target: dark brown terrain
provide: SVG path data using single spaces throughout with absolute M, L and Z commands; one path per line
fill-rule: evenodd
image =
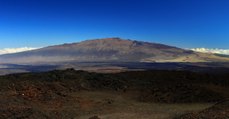
M 47 47 L 35 50 L 11 54 L 0 55 L 0 75 L 5 75 L 0 77 L 0 118 L 3 119 L 187 119 L 228 119 L 229 77 L 229 57 L 224 55 L 200 53 L 175 47 L 156 43 L 151 43 L 139 41 L 125 40 L 118 38 L 108 38 L 104 39 L 100 39 L 84 41 L 79 43 L 66 44 Z
M 40 73 L 33 73 L 13 74 L 0 77 L 0 107 L 0 118 L 5 119 L 7 118 L 12 119 L 32 119 L 36 118 L 45 119 L 55 118 L 78 119 L 99 119 L 155 119 L 197 119 L 228 119 L 228 105 L 229 91 L 229 73 L 219 73 L 215 74 L 204 72 L 176 71 L 159 70 L 143 71 L 134 71 L 118 73 L 91 73 L 83 71 L 76 71 L 72 69 L 68 69 L 66 70 L 58 70 Z
M 221 102 L 214 105 L 213 106 L 202 111 L 190 113 L 189 114 L 185 114 L 177 118 L 178 119 L 228 119 L 229 117 L 229 100 L 225 100 Z

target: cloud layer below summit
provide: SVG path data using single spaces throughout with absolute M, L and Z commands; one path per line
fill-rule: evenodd
M 212 49 L 204 48 L 195 48 L 191 49 L 191 50 L 199 52 L 207 53 L 211 53 L 222 54 L 229 55 L 229 49 L 220 49 L 216 48 Z
M 20 48 L 8 48 L 0 49 L 0 55 L 3 54 L 7 54 L 20 52 L 32 50 L 38 49 L 39 48 L 26 47 L 22 47 Z
M 215 48 L 211 49 L 207 48 L 192 48 L 191 50 L 204 53 L 213 53 L 222 54 L 229 55 L 229 49 L 221 49 Z M 4 54 L 8 54 L 20 52 L 32 50 L 38 49 L 39 48 L 29 47 L 21 47 L 19 48 L 8 48 L 0 49 L 0 55 Z

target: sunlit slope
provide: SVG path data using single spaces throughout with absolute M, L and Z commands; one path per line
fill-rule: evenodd
M 105 39 L 101 39 L 89 40 L 77 43 L 59 45 L 47 47 L 35 50 L 18 53 L 13 54 L 1 55 L 0 58 L 0 62 L 3 63 L 49 63 L 68 62 L 72 61 L 79 62 L 225 62 L 229 61 L 228 57 L 221 56 L 213 54 L 209 54 L 199 53 L 171 46 L 156 43 L 152 43 L 139 41 L 129 40 L 125 40 L 118 38 L 107 38 Z

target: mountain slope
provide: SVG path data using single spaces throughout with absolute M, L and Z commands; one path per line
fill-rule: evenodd
M 2 55 L 0 57 L 0 63 L 39 63 L 62 62 L 66 62 L 70 61 L 81 62 L 110 62 L 114 61 L 119 62 L 194 62 L 217 61 L 229 61 L 228 58 L 217 56 L 210 54 L 197 53 L 192 51 L 182 49 L 174 47 L 161 44 L 144 42 L 139 41 L 125 40 L 118 38 L 108 38 L 104 39 L 89 40 L 78 43 L 66 44 L 47 47 L 36 50 L 12 54 Z

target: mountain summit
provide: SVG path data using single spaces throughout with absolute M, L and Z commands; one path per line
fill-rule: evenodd
M 228 61 L 229 58 L 217 56 L 213 54 L 209 54 L 199 53 L 171 46 L 156 43 L 152 43 L 140 41 L 130 40 L 125 40 L 118 38 L 107 38 L 103 39 L 88 40 L 77 43 L 66 44 L 51 46 L 35 50 L 17 53 L 12 54 L 0 55 L 0 62 L 3 63 L 45 63 L 68 62 L 208 62 L 215 61 L 213 62 L 222 61 Z

